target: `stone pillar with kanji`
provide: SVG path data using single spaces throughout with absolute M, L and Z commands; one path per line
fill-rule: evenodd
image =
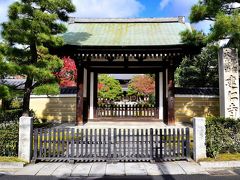
M 224 117 L 231 118 L 235 118 L 233 119 L 239 118 L 239 77 L 238 58 L 238 54 L 237 49 L 229 48 L 221 48 L 219 52 L 219 85 L 220 105 L 220 115 Z

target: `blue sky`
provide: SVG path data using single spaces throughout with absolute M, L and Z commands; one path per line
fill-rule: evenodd
M 145 8 L 140 14 L 140 16 L 159 17 L 163 17 L 182 16 L 188 16 L 191 6 L 197 2 L 197 0 L 140 0 L 141 3 L 144 4 Z
M 199 0 L 72 0 L 78 10 L 73 14 L 70 15 L 72 16 L 88 18 L 122 18 L 145 17 L 170 17 L 185 16 L 188 22 L 188 16 L 190 12 L 191 6 Z M 18 0 L 0 0 L 0 23 L 7 20 L 7 7 L 13 2 Z M 203 22 L 193 26 L 200 30 L 205 30 L 203 31 L 208 32 L 209 26 L 209 22 Z

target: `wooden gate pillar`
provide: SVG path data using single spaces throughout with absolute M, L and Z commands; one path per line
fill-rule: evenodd
M 174 88 L 175 90 L 174 79 L 174 73 L 175 69 L 173 64 L 173 60 L 171 58 L 170 63 L 170 65 L 168 71 L 168 115 L 167 124 L 170 125 L 175 125 L 175 92 Z
M 97 113 L 98 101 L 98 74 L 96 71 L 94 74 L 94 117 L 97 117 Z
M 77 68 L 77 92 L 76 109 L 76 125 L 83 125 L 83 110 L 84 102 L 83 94 L 84 74 L 84 69 L 81 64 Z
M 95 80 L 96 81 L 94 77 L 95 77 L 95 73 L 93 72 L 90 73 L 90 78 L 89 82 L 90 84 L 89 101 L 90 101 L 89 106 L 90 104 L 89 109 L 89 116 L 88 118 L 92 120 L 93 119 L 96 117 L 95 114 L 95 105 L 94 107 L 95 103 L 94 104 L 95 100 L 95 82 L 96 84 Z
M 159 99 L 159 89 L 163 87 L 160 87 L 159 82 L 159 73 L 156 73 L 155 76 L 155 107 L 156 109 L 155 114 L 155 118 L 158 119 L 159 119 L 159 112 L 160 108 L 159 110 L 160 106 L 159 108 L 159 102 L 160 98 L 162 98 L 161 96 Z

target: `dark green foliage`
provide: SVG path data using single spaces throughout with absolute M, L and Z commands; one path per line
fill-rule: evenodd
M 0 140 L 1 138 L 0 145 L 0 156 L 17 156 L 18 154 L 18 135 L 19 137 L 18 130 L 18 124 L 16 123 L 14 123 L 10 125 L 3 129 L 4 128 L 0 128 Z
M 129 96 L 136 95 L 136 97 L 138 93 L 137 90 L 130 85 L 128 87 L 127 95 Z
M 10 94 L 9 87 L 8 87 L 4 85 L 0 85 L 0 99 L 6 99 L 10 98 Z
M 6 48 L 1 42 L 0 44 L 0 79 L 3 79 L 6 75 L 10 75 L 15 72 L 12 68 L 11 64 L 5 62 L 4 60 L 4 56 L 6 49 Z M 1 99 L 5 100 L 10 98 L 11 97 L 10 88 L 8 86 L 0 84 L 0 99 Z
M 212 48 L 208 48 L 215 44 L 220 40 L 225 39 L 229 39 L 229 42 L 224 46 L 236 48 L 240 48 L 240 14 L 239 8 L 233 6 L 233 3 L 239 3 L 239 1 L 233 0 L 200 0 L 197 4 L 192 7 L 190 16 L 189 17 L 191 23 L 196 23 L 204 20 L 208 20 L 213 21 L 213 24 L 208 35 L 206 36 L 201 32 L 194 30 L 192 32 L 188 30 L 181 33 L 182 42 L 189 45 L 189 52 L 200 54 L 193 58 L 185 58 L 178 69 L 176 75 L 177 81 L 177 85 L 181 86 L 192 87 L 218 87 L 217 64 L 218 64 L 217 57 L 217 47 L 216 51 Z M 208 46 L 200 52 L 194 50 L 199 47 L 201 48 L 207 45 L 208 42 Z
M 212 20 L 212 21 L 216 20 L 216 17 L 219 12 L 229 15 L 233 13 L 235 8 L 231 7 L 230 3 L 238 2 L 239 4 L 239 1 L 235 0 L 200 0 L 196 5 L 192 6 L 191 13 L 189 17 L 190 21 L 193 23 L 195 23 L 204 20 Z
M 18 122 L 19 120 L 20 115 L 21 117 L 22 110 L 20 109 L 16 109 L 14 110 L 7 110 L 3 112 L 0 112 L 0 127 L 5 126 L 6 126 L 10 123 L 14 122 Z
M 68 21 L 68 13 L 74 12 L 75 8 L 71 2 L 71 0 L 20 0 L 10 5 L 8 12 L 8 22 L 2 24 L 3 31 L 2 32 L 2 36 L 6 43 L 4 47 L 5 47 L 3 52 L 7 60 L 7 61 L 0 60 L 0 69 L 10 69 L 6 74 L 10 73 L 26 76 L 25 88 L 23 98 L 23 112 L 29 115 L 29 105 L 30 95 L 35 87 L 42 87 L 37 90 L 38 94 L 41 89 L 44 92 L 44 90 L 49 87 L 44 84 L 53 84 L 57 81 L 54 73 L 60 69 L 62 65 L 62 61 L 58 56 L 49 54 L 49 48 L 51 48 L 63 45 L 63 38 L 57 35 L 66 32 L 66 28 L 60 21 Z M 50 90 L 48 90 L 49 94 Z
M 186 44 L 190 47 L 200 48 L 206 46 L 206 37 L 203 32 L 200 32 L 194 29 L 192 31 L 188 30 L 186 30 L 180 33 L 182 42 L 185 44 Z
M 176 85 L 182 87 L 218 87 L 218 56 L 217 51 L 218 53 L 218 47 L 214 46 L 207 46 L 207 47 L 203 49 L 199 55 L 192 57 L 185 57 L 178 68 L 177 68 L 175 73 Z
M 236 3 L 240 2 L 236 0 L 202 0 L 192 7 L 191 12 L 189 18 L 192 23 L 196 23 L 205 20 L 209 20 L 214 21 L 214 23 L 210 31 L 208 38 L 208 42 L 212 42 L 217 41 L 221 39 L 226 39 L 226 38 L 230 39 L 230 44 L 229 42 L 228 46 L 240 49 L 240 15 L 239 4 L 236 7 Z M 235 4 L 235 6 L 232 5 Z
M 40 95 L 56 95 L 60 93 L 60 89 L 58 84 L 57 83 L 54 83 L 50 84 L 45 84 L 41 86 L 37 87 L 33 90 L 33 94 Z
M 18 126 L 19 119 L 20 115 L 21 117 L 22 110 L 10 110 L 12 111 L 1 112 L 0 115 L 0 156 L 17 156 L 18 154 L 18 139 L 19 133 L 18 134 L 19 124 Z
M 235 119 L 220 117 L 208 117 L 206 123 L 206 137 L 207 155 L 208 157 L 212 157 L 216 158 L 216 156 L 220 153 L 239 153 L 240 151 L 240 119 L 235 120 Z
M 153 94 L 152 93 L 149 97 L 149 102 L 148 100 L 149 105 L 155 105 L 155 95 Z
M 227 38 L 230 39 L 229 46 L 232 47 L 240 49 L 240 15 L 239 11 L 235 11 L 231 16 L 228 16 L 223 13 L 219 13 L 216 17 L 216 21 L 209 35 L 208 39 L 211 43 L 211 41 L 215 41 L 219 39 L 223 39 Z
M 0 112 L 0 156 L 18 156 L 18 149 L 19 131 L 19 118 L 20 118 L 22 114 L 22 110 L 20 109 L 16 109 L 14 110 L 7 110 L 3 112 Z M 48 128 L 52 127 L 53 123 L 44 122 L 40 122 L 40 120 L 36 118 L 34 111 L 30 110 L 30 116 L 33 117 L 34 122 L 33 123 L 34 128 L 44 128 L 48 127 Z

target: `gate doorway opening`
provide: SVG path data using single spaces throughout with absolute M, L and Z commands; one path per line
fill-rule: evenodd
M 158 115 L 158 109 L 156 101 L 159 99 L 158 94 L 156 95 L 155 78 L 155 74 L 98 74 L 97 92 L 97 102 L 96 117 L 101 120 L 109 120 L 111 121 L 117 118 L 122 121 L 138 121 L 142 119 L 143 121 L 154 120 L 159 119 Z

